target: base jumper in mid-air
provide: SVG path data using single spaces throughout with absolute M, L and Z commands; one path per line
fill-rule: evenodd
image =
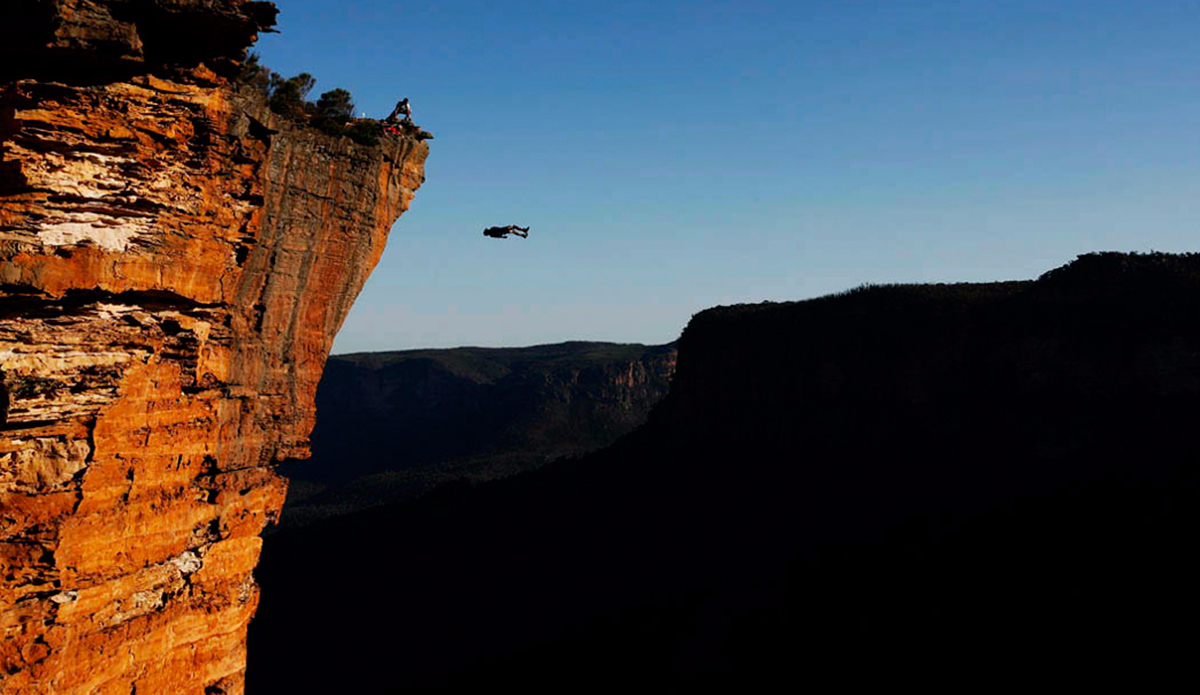
M 501 227 L 491 227 L 487 228 L 482 232 L 486 236 L 496 238 L 506 238 L 510 233 L 527 239 L 530 227 L 519 227 L 515 225 L 509 225 Z

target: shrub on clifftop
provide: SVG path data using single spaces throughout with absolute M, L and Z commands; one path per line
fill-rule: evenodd
M 353 119 L 354 105 L 352 94 L 343 88 L 336 88 L 322 94 L 315 103 L 306 99 L 316 83 L 315 77 L 305 72 L 286 79 L 260 64 L 260 56 L 256 53 L 251 53 L 244 62 L 239 81 L 259 92 L 266 98 L 269 108 L 274 112 L 296 122 L 305 123 L 333 137 L 347 136 L 356 143 L 367 146 L 376 146 L 384 129 L 376 120 Z
M 312 113 L 310 123 L 316 128 L 329 135 L 336 136 L 348 135 L 354 137 L 348 127 L 353 117 L 354 106 L 351 95 L 346 89 L 337 88 L 321 95 L 314 106 L 310 104 Z
M 310 74 L 304 73 L 285 79 L 276 73 L 272 73 L 270 78 L 271 86 L 271 92 L 268 102 L 271 109 L 277 113 L 296 119 L 302 119 L 310 110 L 311 106 L 305 99 L 315 85 L 316 81 Z
M 349 119 L 353 117 L 354 105 L 350 92 L 341 88 L 337 88 L 321 95 L 316 104 L 316 112 L 318 116 L 334 119 Z

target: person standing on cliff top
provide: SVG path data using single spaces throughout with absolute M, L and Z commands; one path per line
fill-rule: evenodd
M 396 106 L 392 113 L 384 120 L 387 122 L 398 122 L 399 116 L 404 115 L 404 122 L 412 123 L 412 109 L 408 98 L 404 97 Z

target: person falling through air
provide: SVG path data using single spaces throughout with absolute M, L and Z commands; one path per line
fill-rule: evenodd
M 510 225 L 502 227 L 491 227 L 487 228 L 482 232 L 486 236 L 496 238 L 506 238 L 510 233 L 527 239 L 530 227 L 521 227 L 514 225 Z

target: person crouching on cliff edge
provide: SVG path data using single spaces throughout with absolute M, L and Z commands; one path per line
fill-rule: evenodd
M 403 122 L 407 124 L 412 124 L 412 111 L 409 99 L 405 97 L 397 104 L 393 111 L 384 121 L 388 123 L 392 123 L 401 122 L 400 116 L 403 115 Z

